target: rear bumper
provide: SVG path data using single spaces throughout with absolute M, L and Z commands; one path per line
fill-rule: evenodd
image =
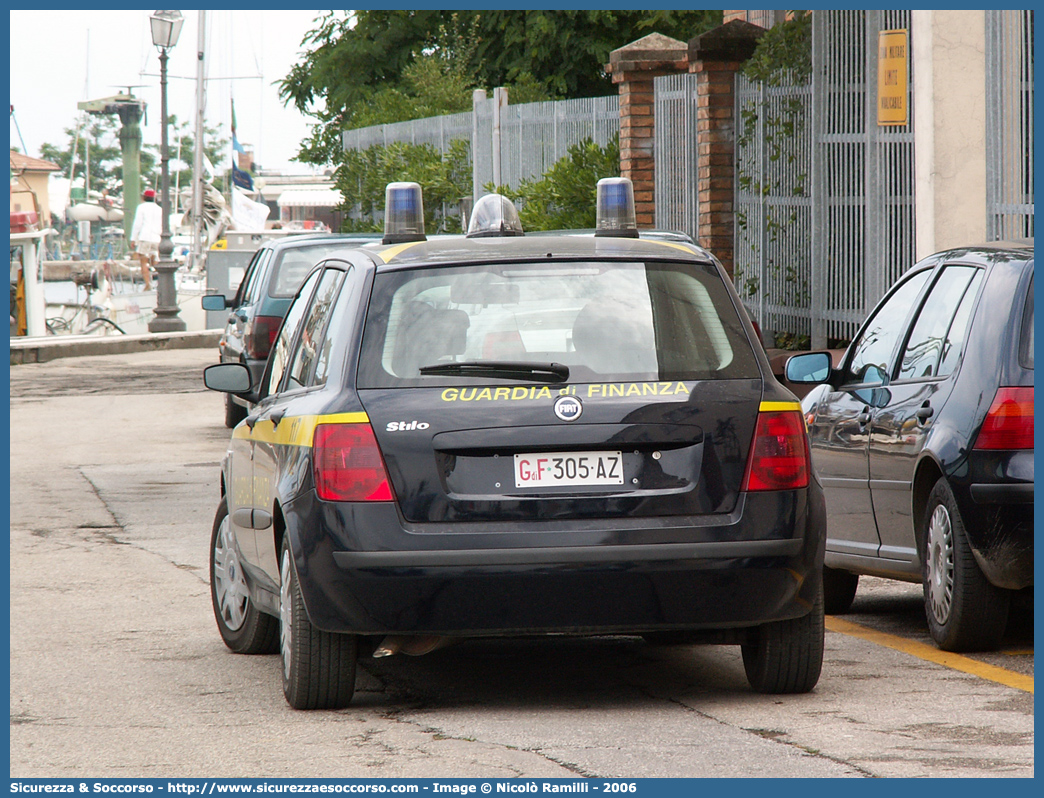
M 327 631 L 381 634 L 491 635 L 537 633 L 625 633 L 672 629 L 740 628 L 804 615 L 810 610 L 818 585 L 825 535 L 825 512 L 818 486 L 808 491 L 747 496 L 733 514 L 707 519 L 666 518 L 535 525 L 527 531 L 483 524 L 480 531 L 455 527 L 455 531 L 415 532 L 404 528 L 393 504 L 321 504 L 311 493 L 287 508 L 286 521 L 305 604 L 312 624 Z M 298 518 L 322 518 L 318 527 L 300 528 Z
M 949 477 L 963 518 L 967 537 L 977 563 L 989 581 L 997 587 L 1016 590 L 1033 584 L 1034 560 L 1033 532 L 1034 496 L 1034 452 L 1030 450 L 997 452 L 976 450 L 970 455 L 964 474 Z

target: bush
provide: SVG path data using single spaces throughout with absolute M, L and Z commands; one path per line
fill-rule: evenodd
M 519 214 L 524 230 L 586 229 L 594 227 L 596 218 L 596 183 L 601 178 L 619 176 L 620 168 L 618 135 L 603 148 L 597 145 L 589 138 L 569 148 L 569 155 L 556 162 L 540 180 L 523 180 L 516 191 L 502 185 L 495 189 L 491 184 L 486 186 L 486 190 L 495 191 L 522 205 Z
M 431 145 L 415 145 L 401 142 L 388 145 L 376 145 L 363 151 L 347 151 L 335 174 L 336 185 L 345 200 L 338 209 L 346 213 L 341 232 L 379 232 L 383 230 L 383 217 L 386 185 L 390 182 L 407 181 L 420 183 L 424 194 L 426 233 L 461 232 L 459 218 L 456 214 L 461 198 L 471 196 L 471 169 L 468 157 L 468 142 L 455 139 L 445 156 Z

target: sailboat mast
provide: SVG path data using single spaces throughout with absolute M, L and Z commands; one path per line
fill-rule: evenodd
M 193 173 L 193 241 L 191 257 L 191 270 L 199 272 L 203 267 L 202 244 L 204 178 L 203 173 L 205 86 L 205 11 L 199 10 L 196 101 L 195 142 Z

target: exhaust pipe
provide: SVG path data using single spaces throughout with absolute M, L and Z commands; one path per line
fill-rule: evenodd
M 434 635 L 389 635 L 382 640 L 373 653 L 373 658 L 382 658 L 391 656 L 397 653 L 401 653 L 411 656 L 420 656 L 448 646 L 459 641 L 460 638 Z

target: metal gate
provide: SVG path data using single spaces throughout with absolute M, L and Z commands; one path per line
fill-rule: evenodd
M 767 86 L 737 77 L 737 142 L 735 275 L 737 287 L 771 343 L 771 334 L 780 332 L 809 337 L 815 349 L 852 336 L 868 310 L 915 259 L 913 123 L 883 128 L 876 123 L 877 39 L 882 30 L 910 29 L 910 11 L 817 11 L 813 14 L 812 73 L 811 83 Z M 907 108 L 912 108 L 912 75 L 908 85 Z
M 1033 10 L 992 10 L 986 12 L 987 160 L 987 235 L 990 240 L 1032 238 L 1034 234 L 1034 95 Z
M 894 281 L 915 261 L 913 101 L 912 90 L 915 78 L 911 61 L 906 108 L 911 109 L 907 125 L 882 127 L 877 124 L 875 97 L 878 35 L 881 31 L 911 28 L 911 11 L 816 11 L 813 15 L 812 131 L 814 146 L 812 190 L 815 197 L 812 220 L 811 343 L 814 348 L 824 347 L 832 339 L 850 339 L 865 315 Z

